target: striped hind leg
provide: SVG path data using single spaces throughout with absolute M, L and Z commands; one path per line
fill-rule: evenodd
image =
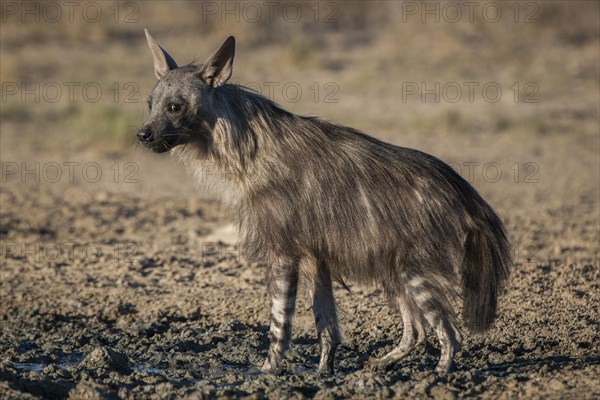
M 377 361 L 386 365 L 390 365 L 400 360 L 405 357 L 417 346 L 425 340 L 425 329 L 423 317 L 419 309 L 412 299 L 405 294 L 397 296 L 397 305 L 401 313 L 404 327 L 403 331 L 403 335 L 399 345 Z
M 278 369 L 289 346 L 292 333 L 292 322 L 295 309 L 295 305 L 298 283 L 298 264 L 293 262 L 280 260 L 271 267 L 269 279 L 269 289 L 272 299 L 271 318 L 269 335 L 270 345 L 268 355 L 261 369 L 264 372 L 270 372 Z
M 421 312 L 424 318 L 434 330 L 438 338 L 441 350 L 441 356 L 436 368 L 436 371 L 441 373 L 448 372 L 451 368 L 454 356 L 460 347 L 462 338 L 455 324 L 455 317 L 453 309 L 449 303 L 443 287 L 427 281 L 421 278 L 417 278 L 410 281 L 408 286 L 414 300 Z
M 321 349 L 321 353 L 318 371 L 320 373 L 328 373 L 333 374 L 334 370 L 334 360 L 336 350 L 341 340 L 338 324 L 335 301 L 333 294 L 331 278 L 329 270 L 326 265 L 322 264 L 318 266 L 318 270 L 314 279 L 314 286 L 312 291 L 313 307 L 313 311 L 316 327 Z
M 449 372 L 452 367 L 454 356 L 459 349 L 462 341 L 460 333 L 453 323 L 449 319 L 442 317 L 426 317 L 430 325 L 434 328 L 441 348 L 441 356 L 436 368 L 436 372 L 444 373 Z

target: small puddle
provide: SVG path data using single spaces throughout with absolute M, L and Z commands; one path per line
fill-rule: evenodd
M 150 367 L 146 365 L 138 365 L 131 368 L 135 371 L 152 374 L 159 374 L 164 373 L 162 369 Z
M 46 367 L 42 364 L 38 363 L 16 363 L 14 364 L 15 368 L 26 371 L 42 371 Z
M 18 362 L 14 364 L 15 368 L 20 370 L 27 371 L 43 371 L 48 365 L 52 364 L 56 364 L 60 368 L 70 370 L 76 366 L 85 358 L 84 354 L 80 353 L 76 353 L 60 359 L 54 363 L 40 363 L 22 362 Z
M 70 370 L 75 367 L 85 359 L 85 355 L 82 353 L 75 353 L 71 355 L 58 360 L 58 363 L 57 363 L 59 367 L 65 369 Z
M 218 375 L 227 374 L 237 374 L 247 376 L 258 376 L 262 374 L 261 370 L 255 367 L 243 367 L 235 364 L 223 363 L 221 367 L 217 367 L 206 371 L 207 373 L 212 374 Z M 306 366 L 302 365 L 294 368 L 295 373 L 302 374 L 307 374 L 314 373 L 316 369 Z
M 253 367 L 242 367 L 238 365 L 226 363 L 223 363 L 221 367 L 217 367 L 210 371 L 217 374 L 230 373 L 243 375 L 248 376 L 256 376 L 261 374 L 260 370 Z
M 54 364 L 58 367 L 67 370 L 71 370 L 75 368 L 85 359 L 85 355 L 80 353 L 76 353 L 65 357 L 64 357 L 53 363 L 43 363 L 21 362 L 14 363 L 14 367 L 19 370 L 26 371 L 42 371 L 51 364 Z M 253 366 L 243 366 L 227 363 L 223 363 L 221 366 L 209 369 L 204 373 L 215 376 L 223 375 L 236 374 L 244 376 L 259 376 L 262 372 L 257 368 Z M 132 366 L 133 371 L 156 375 L 165 373 L 165 369 L 155 367 L 145 363 Z M 311 369 L 304 367 L 298 367 L 295 371 L 300 373 L 309 371 Z

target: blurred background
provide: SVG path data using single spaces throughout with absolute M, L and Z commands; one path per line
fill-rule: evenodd
M 566 141 L 594 137 L 598 127 L 598 1 L 507 2 L 476 2 L 468 7 L 459 2 L 328 2 L 187 2 L 183 1 L 123 2 L 89 2 L 69 7 L 59 2 L 6 2 L 2 3 L 1 25 L 2 123 L 2 157 L 8 156 L 15 146 L 61 152 L 86 151 L 130 153 L 136 127 L 140 125 L 146 113 L 146 99 L 155 82 L 151 59 L 142 30 L 147 27 L 180 64 L 202 62 L 231 33 L 238 39 L 233 81 L 258 89 L 293 112 L 320 116 L 361 129 L 392 142 L 415 144 L 414 134 L 422 144 L 455 134 L 463 147 L 475 138 L 490 135 L 510 136 L 519 141 L 532 141 L 560 135 Z M 469 82 L 473 82 L 474 99 L 469 98 Z M 483 88 L 490 83 L 487 100 Z
M 73 5 L 57 2 L 2 2 L 1 15 L 0 70 L 2 85 L 0 120 L 0 156 L 3 162 L 2 181 L 36 184 L 35 171 L 27 177 L 27 162 L 58 162 L 63 176 L 50 189 L 62 191 L 65 183 L 94 191 L 143 193 L 159 196 L 177 193 L 208 198 L 172 159 L 150 154 L 136 144 L 135 133 L 147 115 L 146 100 L 155 83 L 151 56 L 142 30 L 146 27 L 180 64 L 201 63 L 230 35 L 236 35 L 237 45 L 232 82 L 247 85 L 295 113 L 313 115 L 356 128 L 394 144 L 417 148 L 442 158 L 477 187 L 504 216 L 520 214 L 527 218 L 543 217 L 545 207 L 577 206 L 581 201 L 592 201 L 596 218 L 600 176 L 599 143 L 599 3 L 594 1 L 508 2 L 479 1 L 474 3 L 397 1 L 365 2 L 229 2 L 215 1 L 89 2 Z M 76 172 L 66 181 L 67 163 L 100 163 L 104 177 L 96 181 Z M 52 181 L 41 168 L 37 173 L 37 181 Z

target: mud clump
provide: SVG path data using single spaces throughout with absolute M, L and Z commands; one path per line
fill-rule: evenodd
M 105 347 L 97 347 L 79 364 L 79 368 L 86 370 L 107 372 L 114 371 L 123 374 L 129 374 L 132 372 L 130 366 L 129 360 L 126 355 Z

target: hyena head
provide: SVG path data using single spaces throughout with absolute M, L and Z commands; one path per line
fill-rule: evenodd
M 208 153 L 212 142 L 211 133 L 217 119 L 214 112 L 214 90 L 227 82 L 231 75 L 235 48 L 235 40 L 231 35 L 209 59 L 200 67 L 193 65 L 178 67 L 174 60 L 152 37 L 146 29 L 146 37 L 154 59 L 154 70 L 158 81 L 148 100 L 149 116 L 137 134 L 140 142 L 154 152 L 161 153 L 183 144 L 194 143 L 204 154 Z

